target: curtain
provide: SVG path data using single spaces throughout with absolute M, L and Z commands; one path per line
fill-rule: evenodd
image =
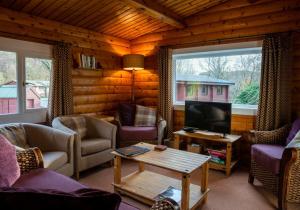
M 51 77 L 51 81 L 49 103 L 48 118 L 48 122 L 51 123 L 53 119 L 58 116 L 64 115 L 68 115 L 73 113 L 73 105 L 71 73 L 72 70 L 71 65 L 72 61 L 71 50 L 71 45 L 66 43 L 57 43 L 53 49 L 53 69 Z
M 260 99 L 258 109 L 256 127 L 257 130 L 272 130 L 278 128 L 283 125 L 290 122 L 291 112 L 291 104 L 290 83 L 289 78 L 291 75 L 291 47 L 291 34 L 275 34 L 273 35 L 269 35 L 263 40 L 262 57 L 261 79 L 260 86 Z
M 159 82 L 159 103 L 158 108 L 159 112 L 161 115 L 166 121 L 167 122 L 166 135 L 167 139 L 172 137 L 173 127 L 173 119 L 172 98 L 172 93 L 173 95 L 172 86 L 172 58 L 171 49 L 170 49 L 166 47 L 162 47 L 159 49 L 158 56 L 158 60 Z

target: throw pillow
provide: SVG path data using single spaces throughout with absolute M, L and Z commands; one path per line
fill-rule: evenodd
M 145 106 L 136 105 L 135 123 L 134 126 L 142 127 L 151 126 L 155 126 L 156 124 L 156 120 L 157 112 L 155 108 L 143 107 Z
M 134 124 L 136 108 L 137 107 L 133 104 L 129 104 L 123 103 L 119 105 L 119 115 L 122 127 L 123 126 L 133 126 Z
M 292 140 L 298 132 L 300 129 L 300 118 L 296 120 L 295 120 L 292 125 L 292 127 L 286 140 L 286 145 L 288 145 Z
M 83 140 L 87 135 L 86 120 L 84 116 L 67 116 L 65 117 L 60 117 L 59 119 L 63 125 L 64 124 L 67 127 L 74 131 L 80 135 Z
M 15 147 L 2 135 L 0 135 L 0 183 L 0 187 L 11 187 L 20 176 L 20 169 L 17 160 Z
M 27 149 L 30 147 L 27 143 L 26 139 L 26 135 L 24 127 L 23 128 L 22 124 L 10 124 L 2 127 L 0 127 L 0 134 L 2 134 L 4 136 L 14 145 L 21 148 Z
M 121 201 L 121 197 L 117 194 L 94 189 L 85 188 L 77 190 L 73 192 L 68 193 L 55 190 L 45 189 L 40 189 L 14 188 L 2 188 L 0 191 L 0 197 L 1 209 L 23 209 L 46 210 L 51 210 L 58 206 L 60 210 L 61 209 L 83 210 L 97 210 L 101 209 L 110 210 L 114 210 L 118 209 Z

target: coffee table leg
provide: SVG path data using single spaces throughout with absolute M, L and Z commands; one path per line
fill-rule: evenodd
M 121 157 L 117 156 L 115 156 L 114 159 L 114 184 L 121 184 Z M 115 190 L 116 192 L 116 187 Z
M 179 150 L 180 142 L 180 136 L 179 135 L 175 135 L 174 138 L 174 148 Z
M 142 162 L 137 163 L 139 164 L 139 172 L 143 172 L 145 169 L 145 164 Z
M 181 210 L 188 210 L 189 208 L 190 192 L 190 175 L 184 174 L 182 176 L 182 190 L 181 199 L 182 197 L 181 202 Z
M 204 193 L 207 191 L 208 187 L 208 178 L 209 164 L 207 161 L 206 163 L 202 165 L 201 170 L 202 168 L 201 184 L 201 192 Z M 207 200 L 207 193 L 203 199 L 203 203 L 205 203 Z

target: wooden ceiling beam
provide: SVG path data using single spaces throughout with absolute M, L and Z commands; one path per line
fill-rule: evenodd
M 184 28 L 185 24 L 177 14 L 165 7 L 152 0 L 121 0 L 121 2 L 125 3 L 130 6 L 147 15 L 152 17 L 153 18 L 160 20 L 160 21 L 175 27 L 178 28 Z

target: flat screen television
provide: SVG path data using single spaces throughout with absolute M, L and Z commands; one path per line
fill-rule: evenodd
M 225 134 L 229 134 L 231 131 L 231 103 L 210 102 L 192 101 L 185 101 L 185 127 L 192 127 L 201 130 L 210 131 Z

